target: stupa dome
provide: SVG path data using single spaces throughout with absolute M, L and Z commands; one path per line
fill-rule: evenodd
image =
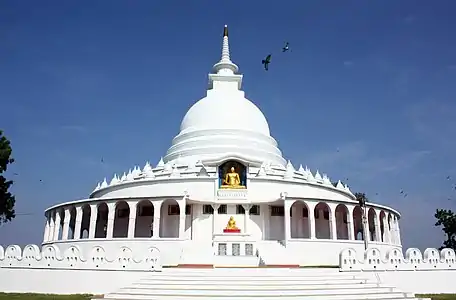
M 271 137 L 268 123 L 264 115 L 258 107 L 245 97 L 245 93 L 241 89 L 243 75 L 237 74 L 238 66 L 231 61 L 229 48 L 227 27 L 225 27 L 223 40 L 221 60 L 213 66 L 213 71 L 209 76 L 209 85 L 206 96 L 195 103 L 188 111 L 182 120 L 179 133 L 174 139 L 164 158 L 165 163 L 179 159 L 182 162 L 195 160 L 207 163 L 216 162 L 230 158 L 236 158 L 248 164 L 255 165 L 260 165 L 265 162 L 285 166 L 286 162 L 275 140 Z
M 220 129 L 245 130 L 268 136 L 270 135 L 269 126 L 265 117 L 259 108 L 253 103 L 241 95 L 226 92 L 224 93 L 214 93 L 196 102 L 189 110 L 184 117 L 180 127 L 180 132 L 185 133 L 197 130 L 212 129 Z

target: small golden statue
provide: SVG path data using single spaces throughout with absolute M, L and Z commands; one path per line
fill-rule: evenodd
M 228 223 L 227 224 L 226 229 L 232 230 L 235 229 L 235 230 L 238 229 L 236 225 L 236 221 L 234 219 L 232 215 L 229 219 Z
M 246 187 L 243 185 L 241 185 L 241 182 L 239 174 L 236 172 L 234 166 L 232 166 L 229 173 L 228 171 L 225 175 L 225 177 L 221 186 L 222 189 L 243 189 Z

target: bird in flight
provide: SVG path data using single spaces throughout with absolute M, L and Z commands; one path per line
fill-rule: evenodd
M 289 50 L 289 42 L 286 42 L 283 48 L 282 47 L 282 52 L 285 52 Z
M 268 71 L 268 67 L 271 60 L 271 54 L 270 54 L 263 60 L 262 61 L 263 66 L 264 64 L 264 68 L 267 72 Z

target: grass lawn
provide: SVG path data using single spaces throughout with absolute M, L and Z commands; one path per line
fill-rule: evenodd
M 39 294 L 17 293 L 0 293 L 0 300 L 14 299 L 27 300 L 86 300 L 91 299 L 94 297 L 91 295 L 63 295 L 43 294 Z
M 433 294 L 416 294 L 416 297 L 425 298 L 430 298 L 433 300 L 456 300 L 456 294 L 437 294 L 439 295 Z

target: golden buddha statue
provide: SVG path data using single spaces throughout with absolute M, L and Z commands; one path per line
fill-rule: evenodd
M 243 189 L 246 187 L 243 185 L 241 185 L 241 182 L 239 174 L 236 172 L 234 166 L 232 166 L 229 173 L 228 171 L 225 175 L 225 177 L 221 186 L 221 188 L 236 189 Z
M 238 229 L 236 225 L 236 221 L 234 219 L 232 215 L 229 219 L 228 223 L 227 224 L 226 229 L 230 230 L 234 230 Z

